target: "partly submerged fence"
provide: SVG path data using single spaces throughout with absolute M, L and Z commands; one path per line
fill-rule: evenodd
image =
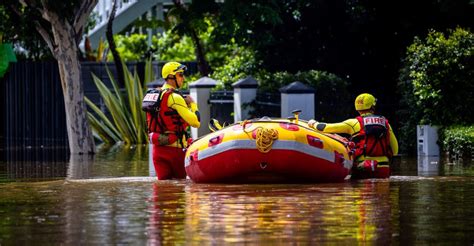
M 0 147 L 1 159 L 10 160 L 26 160 L 30 158 L 38 159 L 37 154 L 25 154 L 23 150 L 42 149 L 57 149 L 61 152 L 68 152 L 68 144 L 63 96 L 57 62 L 18 62 L 12 63 L 8 72 L 0 82 L 0 95 L 2 102 L 0 109 L 1 118 L 0 123 Z M 104 105 L 92 78 L 92 72 L 107 85 L 111 86 L 107 68 L 113 75 L 117 75 L 114 63 L 81 62 L 85 95 L 99 106 Z M 126 64 L 128 69 L 132 71 L 136 69 L 139 75 L 144 73 L 145 62 L 131 62 Z M 153 69 L 158 76 L 164 62 L 153 62 Z M 190 73 L 197 73 L 197 64 L 193 62 L 185 63 L 188 67 Z M 55 156 L 58 154 L 52 153 L 44 157 Z
M 21 150 L 61 148 L 61 152 L 67 152 L 68 147 L 66 126 L 66 120 L 63 97 L 57 63 L 55 62 L 19 62 L 12 65 L 7 75 L 0 84 L 2 101 L 2 140 L 0 144 L 2 149 L 9 149 L 4 154 L 6 159 L 20 159 L 24 156 Z

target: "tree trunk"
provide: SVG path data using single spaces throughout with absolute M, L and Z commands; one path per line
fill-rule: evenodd
M 84 92 L 81 71 L 81 67 L 78 55 L 78 48 L 75 37 L 76 37 L 74 27 L 60 19 L 53 13 L 48 13 L 52 28 L 54 39 L 56 46 L 54 50 L 54 54 L 58 62 L 59 69 L 64 98 L 69 145 L 71 154 L 91 154 L 95 152 L 95 148 L 92 133 L 88 123 L 86 105 L 84 99 Z
M 190 18 L 184 18 L 190 15 L 189 10 L 185 6 L 181 0 L 172 0 L 177 9 L 180 11 L 181 19 L 186 30 L 187 34 L 189 34 L 194 44 L 195 48 L 195 53 L 198 65 L 198 70 L 202 76 L 208 76 L 212 71 L 210 66 L 206 59 L 204 50 L 201 43 L 200 39 L 196 31 L 190 24 Z
M 205 57 L 205 54 L 202 45 L 198 36 L 195 30 L 188 26 L 191 38 L 192 39 L 195 46 L 195 52 L 197 60 L 199 72 L 200 72 L 202 76 L 207 76 L 212 72 L 210 67 Z
M 115 17 L 117 5 L 117 0 L 114 0 L 113 3 L 112 11 L 111 11 L 107 25 L 106 32 L 106 37 L 109 44 L 109 47 L 111 52 L 113 56 L 114 62 L 117 72 L 117 76 L 119 84 L 119 85 L 123 86 L 125 85 L 124 70 L 122 60 L 116 48 L 116 46 L 115 42 L 113 38 L 113 22 Z

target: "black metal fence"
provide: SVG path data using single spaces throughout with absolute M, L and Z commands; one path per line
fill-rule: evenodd
M 63 97 L 57 63 L 55 62 L 19 62 L 12 65 L 7 75 L 1 83 L 1 96 L 3 101 L 2 110 L 3 120 L 2 118 L 1 149 L 6 151 L 2 151 L 6 160 L 25 160 L 25 152 L 34 149 L 49 149 L 54 148 L 61 152 L 67 152 L 68 146 L 64 105 Z
M 264 116 L 280 118 L 281 110 L 281 93 L 272 93 L 258 92 L 256 99 L 252 102 L 241 106 L 249 109 L 250 118 L 259 118 Z M 216 118 L 219 122 L 223 123 L 225 122 L 230 124 L 234 122 L 234 104 L 233 91 L 213 91 L 210 96 L 209 103 L 211 106 L 211 118 Z
M 210 94 L 209 104 L 211 105 L 210 113 L 212 118 L 216 119 L 223 124 L 225 122 L 231 125 L 234 121 L 234 102 L 233 91 L 215 91 Z
M 47 149 L 54 148 L 64 152 L 68 152 L 68 144 L 63 96 L 57 62 L 28 62 L 22 61 L 16 63 L 12 63 L 7 74 L 0 80 L 0 95 L 2 102 L 0 106 L 0 113 L 2 117 L 0 121 L 0 148 L 1 160 L 18 160 L 31 158 L 20 151 L 12 151 L 16 150 Z M 102 99 L 93 81 L 92 72 L 100 79 L 111 88 L 110 80 L 107 69 L 116 77 L 117 72 L 114 63 L 82 62 L 82 73 L 85 96 L 89 98 L 97 105 L 105 110 Z M 137 71 L 140 77 L 144 76 L 145 62 L 130 62 L 125 65 L 131 71 Z M 156 77 L 160 77 L 160 71 L 165 62 L 154 62 L 152 66 Z M 192 74 L 198 71 L 197 62 L 184 62 L 188 67 L 188 72 Z
M 5 163 L 0 165 L 0 182 L 5 182 L 19 180 L 21 179 L 22 181 L 29 180 L 35 181 L 45 179 L 67 177 L 68 161 L 69 157 L 68 152 L 57 149 L 44 150 L 42 149 L 33 149 L 31 150 L 20 150 L 9 156 L 9 159 Z
M 258 117 L 259 118 L 264 116 L 273 117 L 278 117 L 278 119 L 281 115 L 281 95 L 282 94 L 278 93 L 257 92 L 256 101 L 249 106 L 253 106 L 253 110 L 249 111 L 252 118 Z

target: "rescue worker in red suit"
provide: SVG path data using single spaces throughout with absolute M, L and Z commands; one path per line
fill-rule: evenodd
M 351 135 L 351 141 L 355 143 L 353 157 L 354 163 L 352 171 L 352 178 L 358 179 L 363 178 L 388 178 L 390 174 L 389 164 L 391 157 L 398 154 L 398 142 L 388 121 L 385 117 L 373 114 L 375 111 L 376 99 L 372 94 L 364 93 L 356 97 L 355 104 L 355 108 L 360 115 L 355 118 L 349 119 L 339 123 L 328 124 L 318 122 L 314 120 L 308 121 L 308 125 L 318 131 L 328 133 L 339 133 Z
M 144 100 L 156 101 L 156 109 L 152 111 L 147 111 L 147 121 L 150 141 L 153 145 L 153 162 L 158 180 L 171 179 L 182 179 L 186 178 L 184 163 L 185 154 L 184 150 L 187 146 L 189 138 L 187 131 L 188 126 L 199 128 L 200 124 L 198 107 L 191 96 L 184 96 L 177 90 L 184 85 L 184 73 L 187 67 L 177 62 L 167 62 L 162 69 L 162 76 L 165 80 L 165 84 L 159 89 L 147 93 Z

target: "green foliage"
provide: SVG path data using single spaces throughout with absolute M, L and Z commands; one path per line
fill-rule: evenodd
M 37 18 L 42 19 L 37 13 L 29 8 L 24 8 L 19 1 L 13 0 L 2 0 L 0 4 L 0 35 L 3 35 L 3 41 L 7 43 L 12 43 L 15 49 L 15 52 L 19 60 L 25 59 L 40 60 L 45 60 L 52 59 L 52 55 L 48 47 L 43 39 L 37 31 L 35 25 L 32 25 L 32 20 Z M 17 9 L 22 16 L 18 16 L 13 10 L 13 8 Z
M 444 34 L 439 32 L 431 31 L 424 42 L 417 38 L 414 43 L 408 49 L 408 63 L 410 66 L 410 71 L 409 76 L 413 85 L 414 93 L 417 107 L 422 109 L 422 116 L 421 123 L 446 124 L 468 122 L 473 122 L 473 109 L 474 99 L 473 94 L 474 88 L 474 60 L 472 55 L 474 54 L 474 35 L 467 30 L 458 28 L 453 31 L 449 31 L 450 36 L 446 38 Z
M 150 49 L 155 50 L 154 56 L 155 60 L 168 61 L 174 60 L 183 62 L 188 61 L 195 61 L 194 47 L 190 38 L 186 36 L 181 38 L 169 31 L 162 33 L 152 37 L 152 47 L 148 47 L 148 37 L 144 34 L 133 34 L 128 36 L 122 35 L 114 35 L 114 38 L 117 45 L 117 50 L 124 61 L 137 61 L 142 60 L 144 56 Z M 112 55 L 110 53 L 108 59 L 112 59 Z
M 194 46 L 190 37 L 186 36 L 181 37 L 173 33 L 171 29 L 162 34 L 158 34 L 157 38 L 153 40 L 153 46 L 157 51 L 155 54 L 155 59 L 163 61 L 195 61 L 196 59 L 194 51 Z
M 215 41 L 212 34 L 215 29 L 217 24 L 209 18 L 205 18 L 204 24 L 207 28 L 200 28 L 199 37 L 206 52 L 206 57 L 210 65 L 215 71 L 209 76 L 223 83 L 216 89 L 231 89 L 231 84 L 236 81 L 249 75 L 256 73 L 259 65 L 254 56 L 254 52 L 247 48 L 238 45 L 232 40 L 224 44 Z M 168 30 L 163 33 L 153 37 L 151 49 L 155 50 L 154 59 L 161 61 L 176 61 L 187 62 L 196 60 L 195 49 L 194 45 L 190 37 L 186 35 L 180 36 L 176 34 L 173 30 Z M 149 48 L 147 44 L 147 36 L 140 34 L 133 34 L 129 36 L 119 35 L 115 35 L 115 39 L 117 44 L 117 49 L 124 61 L 133 61 L 142 59 L 143 54 L 147 52 Z M 192 74 L 187 77 L 187 81 L 191 82 L 198 79 L 202 76 L 198 74 Z
M 254 74 L 258 71 L 258 67 L 259 63 L 255 59 L 253 51 L 247 48 L 239 47 L 235 45 L 234 50 L 228 52 L 223 63 L 219 66 L 214 66 L 214 72 L 209 76 L 218 81 L 223 82 L 220 84 L 216 87 L 217 90 L 228 89 L 232 89 L 231 84 L 250 75 Z
M 400 114 L 403 119 L 401 130 L 401 151 L 414 149 L 416 136 L 415 125 L 420 124 L 443 125 L 448 126 L 454 124 L 472 124 L 474 120 L 472 116 L 474 112 L 474 98 L 473 94 L 474 88 L 474 62 L 473 58 L 474 46 L 474 35 L 468 30 L 459 28 L 448 31 L 448 37 L 441 32 L 431 31 L 424 41 L 416 37 L 414 43 L 408 47 L 404 65 L 401 71 L 399 85 L 402 95 L 402 108 Z
M 195 47 L 191 38 L 187 34 L 179 35 L 170 28 L 166 31 L 158 34 L 152 38 L 152 46 L 148 47 L 147 35 L 143 34 L 133 34 L 128 36 L 122 35 L 115 35 L 114 37 L 118 48 L 117 49 L 122 58 L 126 61 L 134 61 L 142 59 L 143 55 L 149 50 L 154 50 L 154 59 L 160 61 L 176 61 L 187 62 L 196 60 Z M 217 24 L 213 22 L 209 18 L 205 18 L 206 28 L 198 34 L 206 53 L 206 57 L 212 67 L 220 67 L 231 56 L 241 52 L 241 48 L 232 40 L 224 44 L 215 41 L 212 34 Z
M 16 62 L 16 58 L 14 52 L 13 52 L 11 44 L 3 44 L 1 39 L 2 39 L 0 34 L 0 78 L 2 78 L 7 70 L 10 62 Z
M 117 50 L 120 56 L 124 62 L 131 61 L 137 61 L 142 60 L 143 56 L 148 49 L 147 40 L 147 35 L 143 34 L 131 34 L 130 36 L 118 35 L 114 35 L 114 40 L 116 44 Z M 112 54 L 109 53 L 108 60 L 113 60 Z
M 145 84 L 151 81 L 154 76 L 150 73 L 154 72 L 151 68 L 151 61 L 149 60 L 146 65 L 145 74 L 145 79 L 142 83 L 136 71 L 133 75 L 124 64 L 125 90 L 125 94 L 120 90 L 112 74 L 108 71 L 112 86 L 112 90 L 108 87 L 94 75 L 94 81 L 99 91 L 112 118 L 110 119 L 91 101 L 86 98 L 86 102 L 91 110 L 88 114 L 89 121 L 95 133 L 107 144 L 112 144 L 121 141 L 127 144 L 139 144 L 147 142 L 146 121 L 145 113 L 141 109 L 141 103 L 144 94 Z
M 208 19 L 211 14 L 217 11 L 217 3 L 213 0 L 201 0 L 199 1 L 194 1 L 187 6 L 180 4 L 176 4 L 172 7 L 168 13 L 168 19 L 169 23 L 172 27 L 174 33 L 176 33 L 181 36 L 187 35 L 191 35 L 192 32 L 203 33 L 208 27 Z
M 445 129 L 441 131 L 440 137 L 442 144 L 443 150 L 448 152 L 452 156 L 461 157 L 466 156 L 474 152 L 474 125 L 469 126 L 452 126 Z

